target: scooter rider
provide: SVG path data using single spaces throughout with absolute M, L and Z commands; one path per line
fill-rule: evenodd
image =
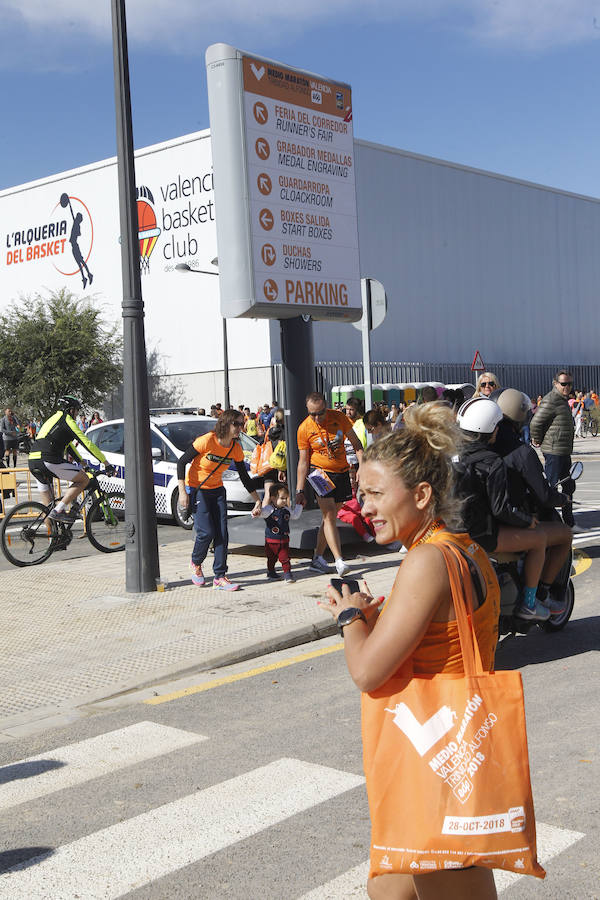
M 527 395 L 515 389 L 510 388 L 501 392 L 495 400 L 505 416 L 499 426 L 499 431 L 494 447 L 509 470 L 511 497 L 517 506 L 541 519 L 547 538 L 547 558 L 558 566 L 557 575 L 571 550 L 572 530 L 558 518 L 554 508 L 570 505 L 576 483 L 570 478 L 560 484 L 560 488 L 551 486 L 545 476 L 541 462 L 535 450 L 521 439 L 521 430 L 530 413 L 531 401 Z M 549 598 L 550 584 L 541 580 L 536 595 L 550 610 L 554 615 L 564 611 L 564 604 Z
M 561 567 L 552 565 L 546 558 L 547 536 L 544 524 L 540 524 L 535 516 L 521 510 L 515 506 L 511 499 L 508 469 L 499 455 L 494 451 L 493 446 L 503 414 L 496 402 L 483 397 L 474 397 L 462 404 L 456 419 L 466 441 L 456 463 L 457 477 L 457 491 L 464 501 L 463 514 L 465 529 L 487 552 L 524 552 L 524 588 L 514 616 L 530 621 L 546 621 L 551 615 L 550 609 L 535 598 L 541 575 L 545 583 L 551 583 Z

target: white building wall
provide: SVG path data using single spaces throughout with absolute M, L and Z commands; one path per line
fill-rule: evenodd
M 175 272 L 176 262 L 187 262 L 191 267 L 212 270 L 210 261 L 217 256 L 210 134 L 204 131 L 136 152 L 136 184 L 150 189 L 159 235 L 149 257 L 149 271 L 141 273 L 147 347 L 158 347 L 166 371 L 180 373 L 180 381 L 186 392 L 184 403 L 206 406 L 222 399 L 223 342 L 217 276 Z M 120 322 L 122 294 L 117 173 L 116 160 L 112 159 L 1 192 L 0 200 L 2 252 L 0 260 L 1 308 L 22 296 L 66 287 L 77 295 L 92 297 L 108 322 Z M 240 400 L 255 405 L 271 394 L 270 355 L 267 321 L 230 322 L 228 329 L 229 366 L 231 370 L 232 400 L 243 392 Z M 72 254 L 69 238 L 74 215 L 82 213 L 80 248 L 94 280 L 83 290 L 82 278 Z M 62 230 L 58 239 L 48 237 L 50 224 Z M 71 197 L 71 208 L 59 205 L 62 193 Z M 50 246 L 53 255 L 40 256 Z

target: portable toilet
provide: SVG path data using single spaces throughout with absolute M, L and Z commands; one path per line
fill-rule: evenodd
M 338 386 L 334 386 L 331 391 L 331 401 L 333 405 L 337 402 L 345 404 L 348 398 L 352 396 L 356 396 L 362 399 L 364 398 L 364 391 L 362 391 L 362 397 L 358 390 L 359 386 L 357 385 L 342 385 Z
M 385 402 L 389 405 L 393 403 L 399 404 L 402 399 L 402 393 L 399 384 L 391 383 L 386 383 L 381 385 L 384 395 Z

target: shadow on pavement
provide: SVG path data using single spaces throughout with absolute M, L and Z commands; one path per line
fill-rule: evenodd
M 38 760 L 30 762 L 25 762 L 8 765 L 0 768 L 0 785 L 19 779 L 23 779 L 39 775 L 52 770 L 64 767 L 66 763 L 56 760 L 47 759 L 49 760 Z
M 14 867 L 18 866 L 20 869 L 24 869 L 43 861 L 56 852 L 52 847 L 24 847 L 0 852 L 0 873 L 3 873 Z
M 563 659 L 589 652 L 600 650 L 600 615 L 570 621 L 561 632 L 550 633 L 537 629 L 526 634 L 504 639 L 497 649 L 495 662 L 497 670 L 517 669 L 532 665 Z

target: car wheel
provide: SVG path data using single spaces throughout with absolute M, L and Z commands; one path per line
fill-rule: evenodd
M 193 527 L 193 516 L 185 520 L 182 518 L 178 508 L 178 488 L 176 488 L 172 495 L 171 502 L 171 508 L 173 517 L 177 525 L 186 530 L 191 530 Z

